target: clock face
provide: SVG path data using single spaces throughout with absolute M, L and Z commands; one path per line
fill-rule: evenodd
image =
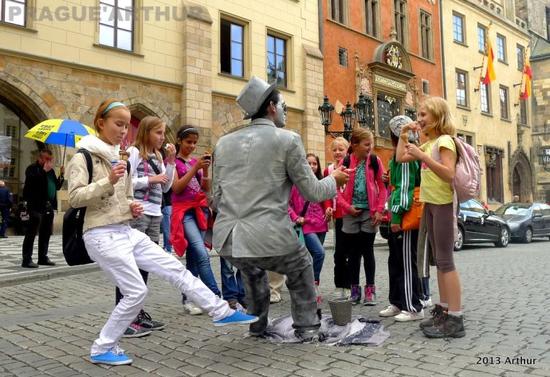
M 402 67 L 402 58 L 398 47 L 394 45 L 395 46 L 391 46 L 386 49 L 385 58 L 386 63 L 391 66 L 395 68 L 401 69 Z

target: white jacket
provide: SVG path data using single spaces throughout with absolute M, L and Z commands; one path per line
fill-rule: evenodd
M 127 174 L 114 185 L 111 184 L 108 177 L 111 171 L 111 161 L 119 159 L 118 151 L 120 146 L 109 145 L 92 135 L 88 135 L 81 139 L 76 147 L 88 150 L 92 154 L 93 174 L 92 182 L 88 184 L 88 171 L 85 156 L 81 153 L 76 153 L 68 163 L 68 181 L 69 205 L 74 208 L 87 207 L 84 223 L 83 231 L 96 227 L 114 224 L 126 223 L 133 218 L 129 205 L 133 200 L 133 190 L 131 179 Z

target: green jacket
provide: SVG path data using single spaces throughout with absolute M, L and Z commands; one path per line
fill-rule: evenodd
M 401 224 L 403 214 L 410 209 L 413 202 L 413 198 L 414 188 L 420 185 L 420 165 L 418 161 L 414 161 L 406 163 L 400 163 L 396 161 L 394 156 L 390 161 L 389 165 L 390 171 L 390 183 L 393 188 L 390 198 L 389 204 L 389 208 L 391 212 L 391 224 Z

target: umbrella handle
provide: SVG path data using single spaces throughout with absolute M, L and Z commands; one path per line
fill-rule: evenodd
M 65 134 L 65 139 L 63 155 L 62 162 L 62 166 L 64 166 L 65 159 L 66 153 L 67 142 L 67 138 L 68 134 Z

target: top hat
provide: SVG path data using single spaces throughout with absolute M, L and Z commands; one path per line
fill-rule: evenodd
M 249 119 L 256 114 L 263 103 L 272 92 L 276 86 L 276 82 L 269 84 L 265 81 L 255 76 L 252 76 L 248 83 L 241 91 L 236 100 L 238 104 L 244 112 L 244 119 Z

